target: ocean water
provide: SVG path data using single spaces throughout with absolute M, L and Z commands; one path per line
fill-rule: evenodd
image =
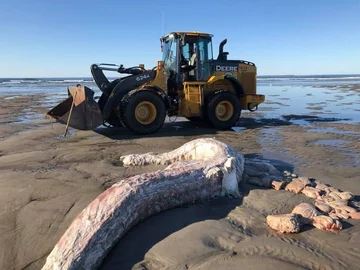
M 310 115 L 325 118 L 339 118 L 346 122 L 360 122 L 360 92 L 358 91 L 336 89 L 336 88 L 329 89 L 327 86 L 340 86 L 345 87 L 350 84 L 360 84 L 360 74 L 348 74 L 346 75 L 318 75 L 296 76 L 258 76 L 257 87 L 257 93 L 266 95 L 266 102 L 260 105 L 258 110 L 264 118 L 282 118 L 287 115 Z M 26 94 L 50 94 L 43 102 L 44 106 L 50 108 L 55 105 L 61 100 L 67 98 L 67 87 L 79 84 L 89 87 L 95 91 L 95 96 L 100 96 L 101 92 L 94 83 L 91 77 L 85 77 L 81 78 L 0 78 L 0 96 L 6 95 L 12 98 Z M 294 122 L 302 120 L 294 120 Z
M 78 84 L 85 85 L 92 88 L 94 90 L 98 90 L 92 79 L 93 78 L 22 78 L 24 79 L 16 78 L 0 78 L 0 95 L 4 95 L 15 94 L 19 95 L 24 94 L 55 94 L 65 92 L 68 86 L 74 86 Z
M 48 95 L 45 99 L 42 104 L 48 108 L 54 106 L 60 101 L 67 98 L 67 87 L 71 86 L 75 86 L 79 84 L 86 86 L 90 88 L 95 91 L 95 96 L 100 96 L 101 92 L 91 78 L 25 78 L 21 79 L 17 78 L 0 78 L 0 96 L 10 96 L 6 98 L 15 98 L 18 96 L 29 94 L 44 94 Z
M 98 89 L 91 77 L 81 77 L 79 78 L 0 78 L 0 95 L 36 93 L 57 93 L 66 92 L 66 88 L 73 85 L 80 84 L 90 87 L 97 93 Z M 333 85 L 356 84 L 360 83 L 360 74 L 348 74 L 346 75 L 320 75 L 282 76 L 258 76 L 257 80 L 259 89 L 261 92 L 262 86 L 290 86 Z

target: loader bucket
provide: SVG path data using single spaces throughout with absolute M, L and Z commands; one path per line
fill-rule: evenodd
M 77 86 L 75 87 L 68 87 L 68 95 L 69 97 L 50 110 L 47 114 L 58 122 L 67 125 L 65 124 L 70 123 L 68 125 L 76 129 L 83 130 L 90 130 L 94 129 L 99 126 L 103 123 L 102 115 L 98 104 L 94 99 L 94 91 L 89 88 L 85 86 Z

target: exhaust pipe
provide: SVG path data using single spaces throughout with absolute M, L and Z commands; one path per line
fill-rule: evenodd
M 223 50 L 224 45 L 227 43 L 227 39 L 225 39 L 220 43 L 219 48 L 219 52 L 217 60 L 227 60 L 227 53 L 224 53 Z

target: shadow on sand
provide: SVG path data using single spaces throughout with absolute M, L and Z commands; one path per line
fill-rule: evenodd
M 100 127 L 95 129 L 94 132 L 102 135 L 114 140 L 134 139 L 139 138 L 169 137 L 174 136 L 188 136 L 211 135 L 216 135 L 218 132 L 218 130 L 211 128 L 204 123 L 200 122 L 192 122 L 185 120 L 181 120 L 173 122 L 165 122 L 162 128 L 161 128 L 156 132 L 152 134 L 144 135 L 138 135 L 131 132 L 125 128 L 114 128 Z M 226 131 L 235 133 L 240 132 L 245 129 L 252 129 L 270 127 L 275 127 L 292 125 L 291 121 L 287 121 L 275 118 L 271 118 L 267 119 L 263 118 L 259 119 L 251 118 L 241 118 L 233 129 L 225 130 Z
M 233 210 L 238 206 L 242 205 L 243 198 L 218 197 L 214 199 L 206 201 L 200 201 L 192 204 L 188 204 L 165 211 L 152 216 L 139 223 L 129 230 L 111 250 L 99 269 L 103 270 L 130 269 L 143 260 L 146 253 L 155 245 L 173 233 L 195 223 L 207 220 L 219 220 L 225 218 Z M 285 168 L 290 171 L 293 171 L 293 165 L 277 160 L 272 160 L 273 165 L 279 170 Z M 248 195 L 251 190 L 256 189 L 263 189 L 259 187 L 247 184 L 240 184 L 241 193 L 244 197 Z M 254 158 L 261 159 L 257 154 L 245 155 L 245 158 Z
M 179 136 L 185 136 L 214 135 L 218 134 L 218 130 L 211 128 L 206 124 L 202 122 L 190 122 L 190 121 L 181 119 L 174 122 L 165 122 L 162 128 L 161 128 L 156 132 L 152 134 L 142 135 L 134 134 L 126 128 L 113 128 L 101 127 L 94 129 L 94 132 L 114 140 L 118 140 L 142 138 L 166 137 Z M 330 118 L 325 118 L 309 115 L 284 115 L 279 118 L 259 118 L 241 117 L 235 127 L 225 131 L 236 133 L 243 131 L 241 130 L 249 129 L 266 128 L 287 126 L 294 125 L 293 120 L 302 120 L 309 123 L 320 122 L 334 122 L 348 119 Z
M 221 197 L 210 201 L 204 201 L 168 210 L 152 216 L 132 228 L 113 248 L 103 262 L 99 270 L 131 269 L 137 263 L 143 260 L 146 253 L 155 245 L 173 233 L 195 223 L 207 220 L 218 220 L 227 216 L 233 209 L 242 204 L 242 199 L 234 199 Z

